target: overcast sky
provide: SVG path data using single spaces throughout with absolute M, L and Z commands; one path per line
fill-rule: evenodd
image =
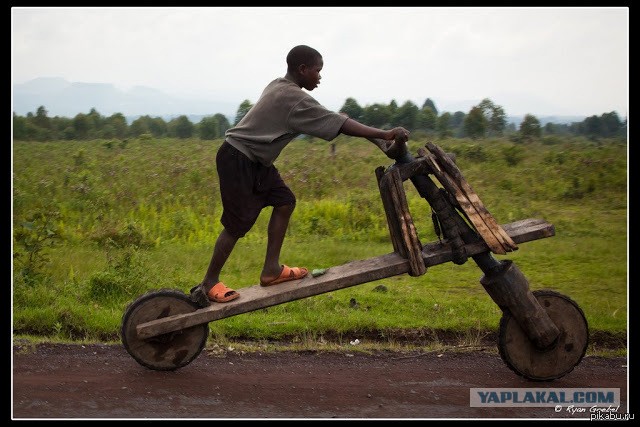
M 215 99 L 239 105 L 245 98 L 255 103 L 267 82 L 286 73 L 285 56 L 294 45 L 309 44 L 324 56 L 321 85 L 311 94 L 326 107 L 337 111 L 350 96 L 362 106 L 379 103 L 412 101 L 420 107 L 430 97 L 440 111 L 465 111 L 486 98 L 503 107 L 507 115 L 597 115 L 615 110 L 622 118 L 628 115 L 629 71 L 629 9 L 625 7 L 562 8 L 378 7 L 312 8 L 273 7 L 205 8 L 53 8 L 12 8 L 12 83 L 22 83 L 38 77 L 60 77 L 73 82 L 111 83 L 122 90 L 138 85 L 159 89 L 171 95 Z

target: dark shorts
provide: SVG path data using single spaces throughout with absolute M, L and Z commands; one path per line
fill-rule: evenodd
M 276 167 L 272 165 L 267 167 L 259 163 L 253 162 L 241 152 L 225 141 L 217 152 L 216 163 L 220 186 L 220 191 L 223 208 L 221 223 L 230 234 L 237 238 L 243 237 L 253 226 L 263 208 L 269 206 L 295 205 L 296 197 L 282 179 Z

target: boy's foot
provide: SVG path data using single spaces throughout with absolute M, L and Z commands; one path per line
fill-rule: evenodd
M 303 267 L 290 267 L 284 264 L 282 270 L 278 277 L 270 281 L 260 281 L 261 286 L 269 286 L 278 284 L 284 282 L 294 280 L 298 280 L 304 278 L 308 274 L 308 270 Z
M 225 286 L 223 282 L 219 282 L 211 288 L 208 293 L 206 292 L 203 284 L 197 285 L 190 290 L 190 299 L 201 307 L 208 307 L 211 301 L 220 303 L 227 302 L 237 299 L 240 295 L 234 290 Z
M 231 301 L 236 299 L 241 295 L 234 290 L 225 286 L 223 282 L 219 282 L 211 288 L 208 293 L 208 299 L 215 302 L 222 303 Z
M 202 284 L 200 284 L 190 289 L 190 299 L 194 302 L 200 307 L 204 308 L 210 306 L 210 301 L 206 293 Z

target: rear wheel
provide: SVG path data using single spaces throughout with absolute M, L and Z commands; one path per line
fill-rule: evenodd
M 178 290 L 164 289 L 159 291 L 153 291 L 139 297 L 128 306 L 123 315 L 121 330 L 122 343 L 129 354 L 141 365 L 151 369 L 164 371 L 177 369 L 186 366 L 198 356 L 205 346 L 209 331 L 208 324 L 202 324 L 183 329 L 146 339 L 138 339 L 136 327 L 143 323 L 170 316 L 194 312 L 200 307 L 191 300 L 189 296 Z
M 532 380 L 541 381 L 547 381 L 559 378 L 569 373 L 579 364 L 586 352 L 588 341 L 588 324 L 583 312 L 578 305 L 572 299 L 557 292 L 549 290 L 540 290 L 532 292 L 556 326 L 560 330 L 560 334 L 555 342 L 546 349 L 539 349 L 532 343 L 513 317 L 509 312 L 504 312 L 500 322 L 498 344 L 500 355 L 509 368 L 519 375 Z

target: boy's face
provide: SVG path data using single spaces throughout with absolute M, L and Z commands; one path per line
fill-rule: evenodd
M 299 69 L 300 71 L 302 87 L 310 91 L 314 89 L 319 85 L 321 78 L 320 72 L 323 67 L 323 61 L 322 57 L 318 57 L 314 64 L 310 65 L 302 64 Z

